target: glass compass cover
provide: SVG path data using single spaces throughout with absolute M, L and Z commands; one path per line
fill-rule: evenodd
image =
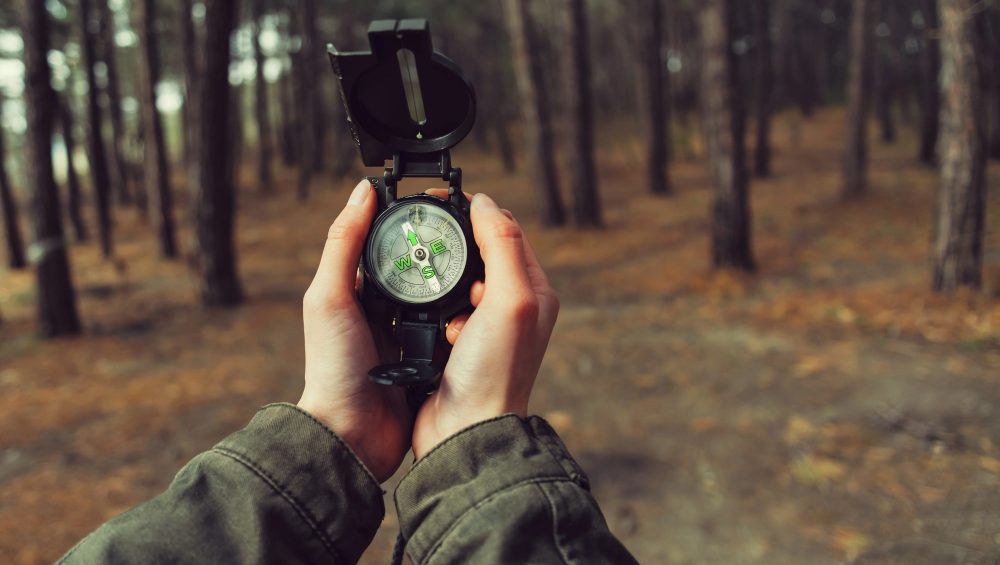
M 389 213 L 375 228 L 368 252 L 368 272 L 392 298 L 406 303 L 419 304 L 429 303 L 442 297 L 452 290 L 462 277 L 468 258 L 466 238 L 458 222 L 443 208 L 422 203 L 400 205 Z

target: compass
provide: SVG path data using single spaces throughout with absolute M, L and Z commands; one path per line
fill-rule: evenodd
M 385 166 L 382 177 L 367 177 L 378 196 L 378 209 L 362 251 L 359 296 L 379 351 L 382 364 L 369 370 L 369 378 L 381 384 L 407 386 L 411 403 L 417 404 L 436 387 L 451 348 L 444 336 L 448 321 L 458 314 L 472 310 L 469 297 L 472 284 L 483 277 L 482 261 L 472 233 L 468 201 L 462 190 L 462 170 L 451 166 L 450 150 L 470 132 L 475 116 L 475 97 L 472 85 L 454 62 L 433 50 L 428 23 L 423 19 L 373 21 L 367 33 L 372 51 L 340 52 L 330 44 L 328 51 L 346 109 L 348 126 L 366 167 Z M 436 177 L 448 182 L 448 198 L 420 194 L 398 197 L 398 184 L 407 177 Z
M 468 264 L 470 239 L 467 229 L 467 222 L 437 198 L 420 195 L 403 200 L 380 216 L 371 229 L 370 243 L 366 247 L 364 262 L 366 271 L 382 293 L 401 303 L 414 305 L 431 303 L 446 295 L 459 284 Z

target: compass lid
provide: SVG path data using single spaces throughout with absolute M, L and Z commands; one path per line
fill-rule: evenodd
M 428 21 L 422 19 L 374 20 L 367 30 L 371 51 L 355 52 L 340 52 L 332 44 L 328 46 L 328 53 L 335 73 L 339 80 L 342 100 L 345 106 L 352 135 L 361 152 L 365 166 L 382 166 L 385 161 L 402 154 L 419 154 L 425 157 L 444 152 L 456 145 L 468 134 L 474 124 L 476 109 L 475 93 L 471 83 L 453 61 L 433 50 Z

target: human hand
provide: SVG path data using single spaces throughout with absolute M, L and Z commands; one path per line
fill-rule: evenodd
M 317 273 L 305 295 L 303 313 L 305 341 L 305 389 L 297 405 L 324 423 L 345 441 L 380 482 L 388 479 L 400 465 L 410 444 L 410 413 L 401 388 L 378 385 L 370 381 L 367 374 L 379 361 L 371 331 L 356 297 L 357 272 L 360 254 L 376 209 L 376 197 L 369 181 L 363 180 L 355 189 L 346 206 L 331 226 Z
M 428 397 L 418 413 L 412 436 L 413 452 L 418 459 L 445 439 L 471 425 L 509 412 L 526 417 L 529 397 L 558 314 L 558 299 L 520 227 L 509 212 L 500 209 L 494 201 L 483 193 L 472 198 L 471 213 L 474 234 L 485 265 L 485 281 L 473 284 L 470 297 L 475 310 L 471 315 L 456 318 L 448 325 L 447 338 L 454 345 L 438 390 Z

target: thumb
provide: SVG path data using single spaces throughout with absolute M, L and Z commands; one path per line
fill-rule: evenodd
M 322 294 L 325 300 L 335 300 L 354 296 L 358 264 L 363 245 L 375 211 L 376 200 L 370 182 L 365 179 L 356 186 L 349 199 L 347 204 L 330 227 L 318 270 L 312 284 L 312 288 Z

